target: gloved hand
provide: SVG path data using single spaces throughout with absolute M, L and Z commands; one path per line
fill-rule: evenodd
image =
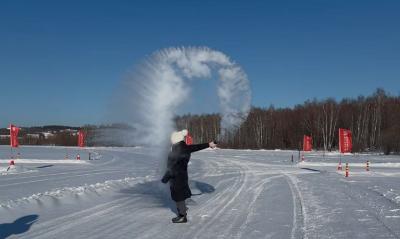
M 217 147 L 217 142 L 212 141 L 212 142 L 209 143 L 209 147 L 214 149 L 215 148 Z
M 169 181 L 170 177 L 169 173 L 168 172 L 162 177 L 161 182 L 165 184 Z

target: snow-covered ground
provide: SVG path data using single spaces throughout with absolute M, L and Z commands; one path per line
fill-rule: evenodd
M 175 216 L 174 203 L 170 200 L 168 187 L 160 182 L 160 159 L 151 156 L 152 148 L 90 148 L 86 149 L 59 147 L 20 147 L 20 159 L 7 171 L 10 154 L 10 147 L 0 146 L 0 238 L 233 238 L 400 238 L 400 157 L 369 154 L 348 155 L 342 156 L 336 153 L 324 154 L 320 152 L 305 153 L 305 162 L 298 163 L 298 151 L 206 150 L 193 154 L 189 169 L 193 196 L 188 201 L 188 224 L 172 224 L 170 219 Z M 336 171 L 339 158 L 350 166 L 350 177 L 344 177 L 344 171 Z M 365 163 L 370 160 L 370 171 L 365 171 Z M 80 161 L 75 160 L 77 153 L 82 157 Z M 89 152 L 94 160 L 88 160 Z M 293 154 L 294 162 L 290 162 Z

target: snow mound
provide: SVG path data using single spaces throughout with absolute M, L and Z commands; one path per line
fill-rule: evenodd
M 84 160 L 66 159 L 16 159 L 18 160 L 14 160 L 16 165 L 21 164 L 88 164 L 90 163 Z M 10 160 L 8 159 L 4 159 L 6 160 L 0 160 L 0 163 L 7 164 L 8 164 Z
M 154 177 L 150 176 L 146 176 L 144 177 L 127 177 L 123 179 L 113 180 L 108 180 L 102 183 L 89 184 L 85 184 L 81 186 L 57 188 L 53 190 L 40 193 L 33 194 L 29 196 L 5 202 L 0 202 L 0 208 L 12 208 L 17 206 L 23 204 L 34 202 L 42 202 L 48 199 L 66 199 L 66 201 L 77 196 L 88 195 L 98 195 L 107 191 L 115 191 L 119 190 L 123 188 L 131 187 L 134 185 L 154 180 Z
M 337 167 L 338 163 L 317 162 L 316 162 L 300 162 L 299 164 L 300 166 L 319 167 Z M 400 168 L 400 163 L 370 163 L 370 167 L 373 168 L 373 167 L 378 168 Z M 349 166 L 352 167 L 364 167 L 367 165 L 364 163 L 349 163 Z M 344 166 L 343 164 L 342 162 L 342 166 Z
M 37 170 L 30 169 L 25 167 L 21 165 L 12 165 L 8 167 L 0 167 L 0 175 L 18 174 L 23 173 L 37 172 Z

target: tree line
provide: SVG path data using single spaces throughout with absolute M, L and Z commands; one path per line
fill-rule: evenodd
M 46 145 L 69 146 L 77 146 L 77 138 L 76 133 L 79 127 L 75 127 L 55 125 L 45 125 L 47 126 L 21 127 L 18 136 L 18 140 L 20 145 Z M 8 128 L 0 128 L 0 135 L 4 137 L 1 137 L 0 138 L 0 145 L 9 145 L 10 141 L 9 137 L 4 136 L 9 136 L 10 132 Z M 47 132 L 50 135 L 46 135 Z
M 346 98 L 339 102 L 331 98 L 321 100 L 313 99 L 292 108 L 276 108 L 272 106 L 265 108 L 253 107 L 244 123 L 232 134 L 226 136 L 221 142 L 224 147 L 243 149 L 302 149 L 303 135 L 311 135 L 313 140 L 313 148 L 327 151 L 331 151 L 338 148 L 338 128 L 350 129 L 353 136 L 353 152 L 372 151 L 379 151 L 388 154 L 392 152 L 400 153 L 400 97 L 387 94 L 383 89 L 377 89 L 372 95 L 365 97 L 360 95 L 357 99 Z M 204 142 L 219 138 L 220 131 L 219 124 L 221 117 L 217 114 L 208 114 L 206 115 L 186 115 L 175 117 L 177 128 L 187 128 L 193 136 L 195 142 Z
M 213 140 L 219 141 L 221 147 L 240 149 L 302 149 L 303 136 L 308 135 L 312 137 L 314 149 L 329 151 L 338 149 L 338 128 L 350 129 L 353 137 L 353 152 L 360 152 L 371 151 L 389 153 L 400 153 L 400 96 L 391 96 L 381 89 L 377 89 L 371 96 L 360 96 L 356 98 L 346 98 L 339 102 L 331 98 L 320 100 L 315 99 L 307 101 L 292 108 L 277 108 L 270 106 L 265 108 L 253 107 L 244 123 L 237 127 L 235 131 L 222 136 L 220 126 L 221 116 L 217 114 L 188 115 L 176 116 L 175 121 L 177 129 L 188 129 L 195 142 L 207 142 Z M 35 145 L 54 145 L 77 146 L 77 133 L 78 127 L 58 126 L 44 126 L 38 127 L 22 128 L 19 135 L 20 144 Z M 112 124 L 110 125 L 86 125 L 80 128 L 86 132 L 87 137 L 86 144 L 90 146 L 133 146 L 130 142 L 135 129 L 125 124 Z M 9 144 L 9 138 L 0 138 L 0 144 Z M 10 131 L 4 128 L 0 130 L 0 135 L 8 135 Z M 45 137 L 40 133 L 49 131 L 54 134 L 49 137 Z M 39 133 L 40 137 L 31 137 L 30 134 Z

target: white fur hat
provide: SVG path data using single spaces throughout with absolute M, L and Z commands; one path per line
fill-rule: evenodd
M 174 144 L 179 143 L 177 142 L 183 141 L 185 136 L 187 136 L 188 132 L 189 131 L 185 129 L 181 131 L 176 131 L 171 134 L 171 143 Z

